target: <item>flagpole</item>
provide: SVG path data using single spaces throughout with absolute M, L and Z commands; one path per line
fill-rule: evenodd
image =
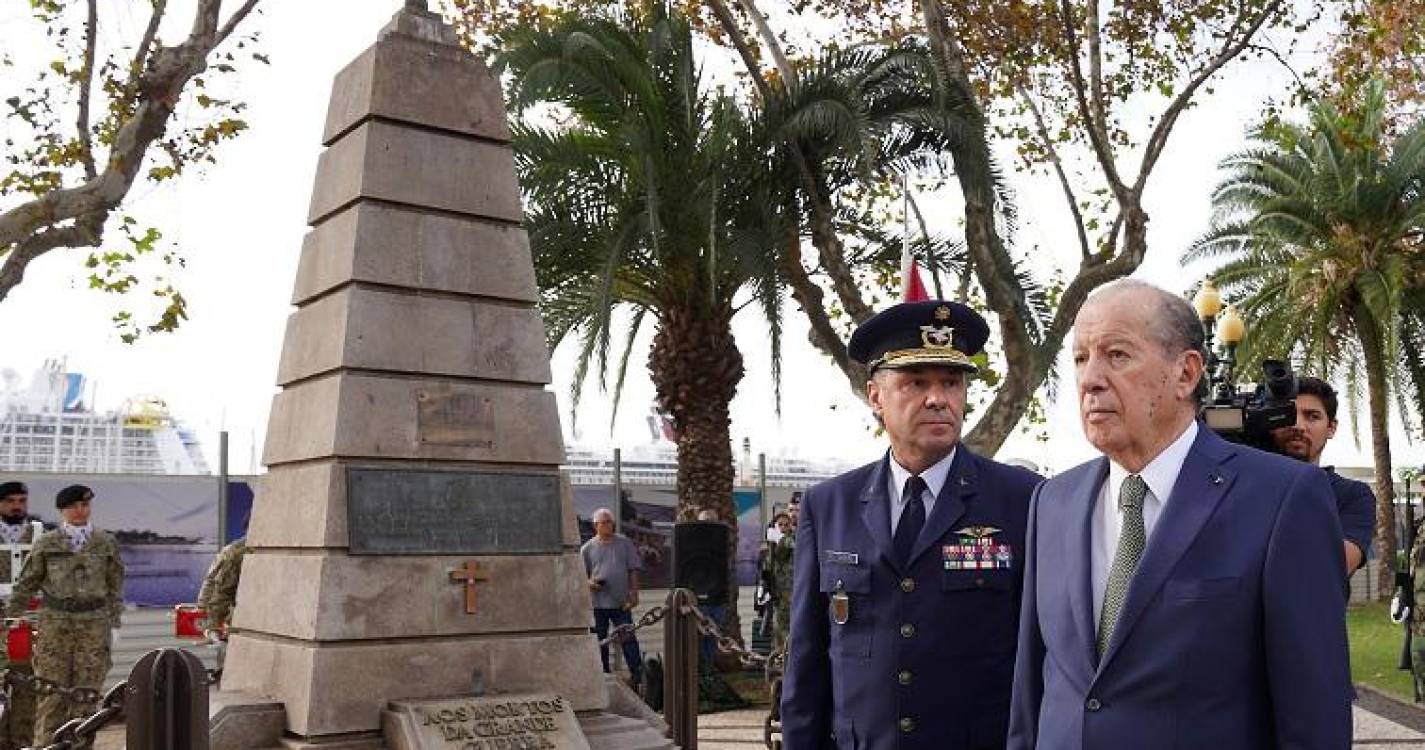
M 909 196 L 909 182 L 907 174 L 903 173 L 900 177 L 902 187 L 903 229 L 901 267 L 902 300 L 906 298 L 909 287 L 912 260 L 910 249 Z

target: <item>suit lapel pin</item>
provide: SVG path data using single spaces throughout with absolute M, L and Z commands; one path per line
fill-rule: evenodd
M 1216 473 L 1209 474 L 1209 481 L 1214 485 L 1221 485 L 1224 481 L 1222 476 Z
M 971 485 L 968 479 L 964 477 L 960 477 L 959 482 L 960 486 L 964 487 Z

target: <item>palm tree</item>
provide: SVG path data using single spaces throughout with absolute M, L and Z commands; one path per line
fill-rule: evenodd
M 1378 80 L 1364 90 L 1348 110 L 1323 101 L 1312 106 L 1309 128 L 1288 124 L 1252 133 L 1256 144 L 1221 163 L 1226 175 L 1213 194 L 1214 225 L 1183 256 L 1184 263 L 1210 258 L 1220 262 L 1209 274 L 1239 304 L 1251 327 L 1240 358 L 1245 362 L 1292 352 L 1307 371 L 1343 377 L 1354 412 L 1364 379 L 1375 467 L 1380 559 L 1392 559 L 1396 544 L 1393 483 L 1387 411 L 1393 396 L 1407 419 L 1425 392 L 1425 370 L 1416 347 L 1425 331 L 1425 292 L 1422 235 L 1425 230 L 1425 121 L 1391 139 L 1384 128 L 1385 88 Z M 1391 566 L 1381 566 L 1381 591 L 1391 591 Z
M 605 384 L 617 333 L 623 337 L 615 369 L 615 414 L 635 340 L 646 323 L 655 329 L 647 364 L 660 408 L 671 416 L 676 433 L 678 516 L 686 520 L 709 508 L 728 521 L 735 520 L 729 405 L 744 375 L 743 360 L 730 325 L 743 307 L 756 306 L 770 327 L 774 386 L 779 382 L 781 324 L 779 246 L 795 231 L 784 196 L 771 192 L 764 137 L 731 99 L 703 88 L 688 22 L 656 1 L 643 16 L 561 17 L 548 26 L 517 28 L 501 39 L 498 61 L 511 75 L 512 136 L 550 348 L 573 336 L 580 341 L 573 395 L 576 406 L 591 366 Z M 728 623 L 736 628 L 736 587 L 732 588 Z M 729 551 L 736 551 L 735 525 Z

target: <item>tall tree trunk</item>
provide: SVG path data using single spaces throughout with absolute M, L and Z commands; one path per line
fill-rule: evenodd
M 709 314 L 689 309 L 677 308 L 665 311 L 650 351 L 649 368 L 659 406 L 672 416 L 677 434 L 677 469 L 678 521 L 694 520 L 702 509 L 714 510 L 719 519 L 731 525 L 727 571 L 729 596 L 724 631 L 741 642 L 740 619 L 737 614 L 738 591 L 736 584 L 737 519 L 733 499 L 734 472 L 729 407 L 744 374 L 743 361 L 731 328 L 731 309 Z
M 1377 559 L 1381 561 L 1378 573 L 1378 596 L 1383 599 L 1394 587 L 1397 545 L 1395 516 L 1393 471 L 1388 430 L 1388 408 L 1389 392 L 1386 377 L 1386 366 L 1383 348 L 1384 336 L 1380 322 L 1359 302 L 1353 316 L 1360 335 L 1366 370 L 1375 475 L 1375 491 L 1377 506 Z

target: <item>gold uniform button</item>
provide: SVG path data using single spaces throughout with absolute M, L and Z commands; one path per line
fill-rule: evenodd
M 912 680 L 912 673 L 908 670 L 903 670 L 898 673 L 897 679 L 899 683 L 904 686 L 910 685 Z
M 915 589 L 916 585 L 914 580 L 910 578 L 905 578 L 900 583 L 900 587 L 904 593 L 909 593 Z
M 914 722 L 912 718 L 904 717 L 898 721 L 899 729 L 904 733 L 908 733 L 914 730 Z
M 910 638 L 914 636 L 915 632 L 915 627 L 911 624 L 904 624 L 900 626 L 900 633 L 903 638 Z

